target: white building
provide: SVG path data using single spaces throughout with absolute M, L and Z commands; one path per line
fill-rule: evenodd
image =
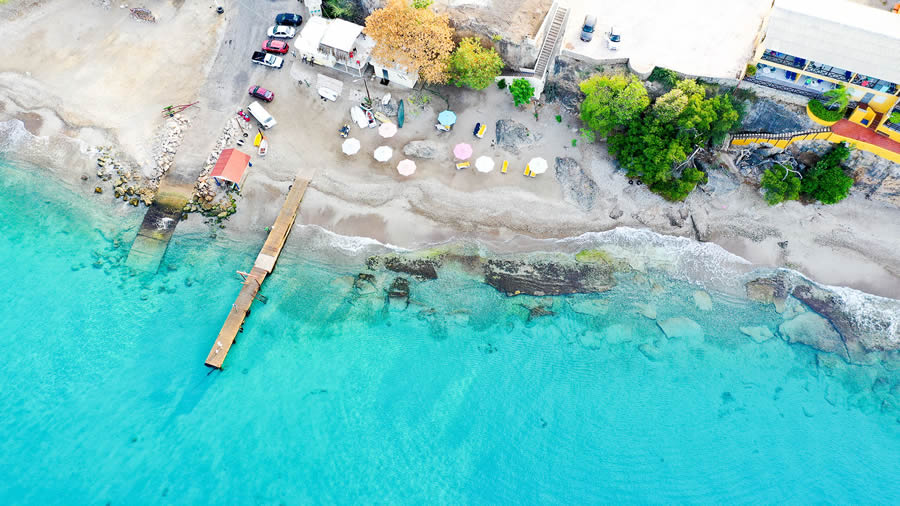
M 374 69 L 375 77 L 392 82 L 403 87 L 410 88 L 414 87 L 418 79 L 418 74 L 415 70 L 411 72 L 396 65 L 385 65 L 373 59 L 371 63 Z
M 314 63 L 359 76 L 363 75 L 370 59 L 371 51 L 374 46 L 374 41 L 362 34 L 362 26 L 340 19 L 327 20 L 321 17 L 311 16 L 295 44 L 295 48 L 299 51 L 302 58 L 312 59 Z

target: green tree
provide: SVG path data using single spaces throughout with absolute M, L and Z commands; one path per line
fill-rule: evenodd
M 786 200 L 798 200 L 802 180 L 788 170 L 785 166 L 776 163 L 773 167 L 765 171 L 761 180 L 761 185 L 765 192 L 765 200 L 770 205 L 775 205 Z
M 832 148 L 815 166 L 807 170 L 801 182 L 800 192 L 806 196 L 826 204 L 834 204 L 846 198 L 853 183 L 853 178 L 847 175 L 840 164 L 850 156 L 850 147 L 845 143 L 840 143 Z
M 725 135 L 737 124 L 739 117 L 729 96 L 724 95 L 706 99 L 706 89 L 692 80 L 678 81 L 673 89 L 661 97 L 642 114 L 628 122 L 623 130 L 612 131 L 608 139 L 609 149 L 630 177 L 640 178 L 651 190 L 670 200 L 683 200 L 706 177 L 704 173 L 685 163 L 690 155 L 698 148 L 721 142 Z
M 838 110 L 842 111 L 846 109 L 850 100 L 850 94 L 846 87 L 840 84 L 837 88 L 824 92 L 824 96 L 829 98 L 825 105 L 829 106 L 838 105 Z
M 516 107 L 530 103 L 533 97 L 535 89 L 527 79 L 523 78 L 519 78 L 514 80 L 510 85 L 509 88 L 514 100 L 514 103 Z
M 354 17 L 356 12 L 354 3 L 350 0 L 324 0 L 322 6 L 325 16 L 329 18 L 339 18 L 348 20 L 352 20 Z
M 483 89 L 490 85 L 501 72 L 504 65 L 502 60 L 496 51 L 492 48 L 484 48 L 477 38 L 471 37 L 463 39 L 451 55 L 449 62 L 449 70 L 451 82 L 457 86 L 467 86 L 474 89 Z
M 419 9 L 423 9 L 428 7 L 432 5 L 433 4 L 433 0 L 412 0 L 412 4 L 414 8 Z
M 627 76 L 623 75 L 605 76 L 596 75 L 580 83 L 580 88 L 586 96 L 580 107 L 580 115 L 582 120 L 589 129 L 604 137 L 617 128 L 623 127 L 630 121 L 638 117 L 650 103 L 646 90 L 642 84 L 632 75 Z

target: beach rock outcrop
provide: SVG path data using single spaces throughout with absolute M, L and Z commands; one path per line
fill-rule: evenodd
M 794 322 L 778 330 L 793 342 L 802 342 L 823 351 L 835 352 L 850 362 L 859 363 L 872 361 L 877 353 L 900 349 L 900 301 L 853 292 L 848 295 L 835 289 L 816 284 L 801 276 L 778 271 L 772 275 L 755 279 L 747 283 L 747 294 L 750 299 L 777 303 L 781 299 L 781 311 L 785 317 L 794 316 L 785 323 Z M 798 312 L 785 308 L 785 301 L 788 296 L 801 302 L 812 311 Z M 804 321 L 812 327 L 824 327 L 816 317 L 824 319 L 828 326 L 816 335 L 798 328 Z
M 413 276 L 420 281 L 437 279 L 438 275 L 437 270 L 441 265 L 439 261 L 435 259 L 407 258 L 399 255 L 386 255 L 384 256 L 371 256 L 366 259 L 366 264 L 369 269 L 376 269 L 383 267 L 390 271 L 408 274 Z
M 436 159 L 441 155 L 445 148 L 438 142 L 429 140 L 418 140 L 407 143 L 403 148 L 403 152 L 405 156 L 423 159 Z
M 527 148 L 537 143 L 542 138 L 541 134 L 532 131 L 523 124 L 509 119 L 496 121 L 496 145 L 515 154 L 519 154 L 522 148 Z
M 740 327 L 739 330 L 744 334 L 751 338 L 755 343 L 761 343 L 769 340 L 775 337 L 773 332 L 768 327 L 762 326 L 755 326 L 751 327 Z
M 583 263 L 541 260 L 533 261 L 492 259 L 486 261 L 483 268 L 485 282 L 498 290 L 511 296 L 525 294 L 538 296 L 601 292 L 611 289 L 615 284 L 612 267 L 604 263 Z
M 588 211 L 593 208 L 598 190 L 598 186 L 589 174 L 579 167 L 577 161 L 572 158 L 566 157 L 556 157 L 554 165 L 556 178 L 559 182 L 566 197 L 574 202 L 583 210 Z

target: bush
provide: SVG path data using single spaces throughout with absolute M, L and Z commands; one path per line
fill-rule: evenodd
M 535 89 L 527 79 L 523 78 L 520 78 L 513 81 L 509 88 L 514 100 L 515 107 L 518 107 L 530 103 L 533 97 Z
M 785 166 L 776 163 L 772 168 L 766 170 L 761 179 L 761 186 L 766 191 L 765 195 L 765 199 L 769 205 L 775 205 L 786 200 L 797 200 L 799 196 L 801 181 L 797 176 L 789 172 Z
M 888 121 L 895 124 L 900 124 L 900 112 L 896 111 L 892 112 L 890 116 Z
M 753 77 L 756 73 L 758 68 L 754 65 L 747 64 L 745 74 L 748 77 Z
M 808 169 L 801 182 L 800 192 L 806 196 L 826 204 L 834 204 L 846 198 L 854 180 L 844 172 L 841 162 L 849 158 L 851 148 L 845 143 L 840 143 L 834 147 L 813 167 Z
M 355 21 L 356 11 L 356 5 L 350 0 L 324 0 L 322 7 L 325 17 L 332 18 L 339 18 L 351 21 Z
M 661 67 L 655 67 L 648 79 L 649 81 L 661 83 L 669 87 L 674 87 L 678 81 L 678 75 L 674 71 Z
M 555 118 L 558 123 L 561 123 L 562 121 L 562 116 L 560 115 L 556 115 Z
M 506 88 L 507 87 L 507 83 L 505 79 L 502 78 L 497 81 L 497 87 L 502 90 Z
M 580 106 L 580 116 L 586 127 L 595 132 L 601 137 L 605 137 L 614 130 L 623 128 L 629 122 L 639 117 L 650 102 L 646 89 L 640 81 L 632 75 L 620 75 L 609 76 L 595 75 L 579 84 L 579 88 L 586 95 Z
M 817 118 L 826 122 L 836 122 L 843 118 L 844 114 L 844 109 L 831 110 L 827 109 L 821 101 L 815 99 L 811 99 L 808 104 L 810 112 Z

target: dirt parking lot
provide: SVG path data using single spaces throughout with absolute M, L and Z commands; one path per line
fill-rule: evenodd
M 606 0 L 569 0 L 570 11 L 563 46 L 564 51 L 582 59 L 599 62 L 612 59 L 629 59 L 633 68 L 640 70 L 661 66 L 691 75 L 725 78 L 734 78 L 750 58 L 754 42 L 764 17 L 771 6 L 771 0 L 678 0 L 644 0 L 629 2 Z M 585 15 L 590 13 L 597 16 L 598 21 L 593 40 L 587 43 L 579 40 Z M 613 51 L 607 48 L 607 34 L 612 26 L 621 34 L 620 49 Z

